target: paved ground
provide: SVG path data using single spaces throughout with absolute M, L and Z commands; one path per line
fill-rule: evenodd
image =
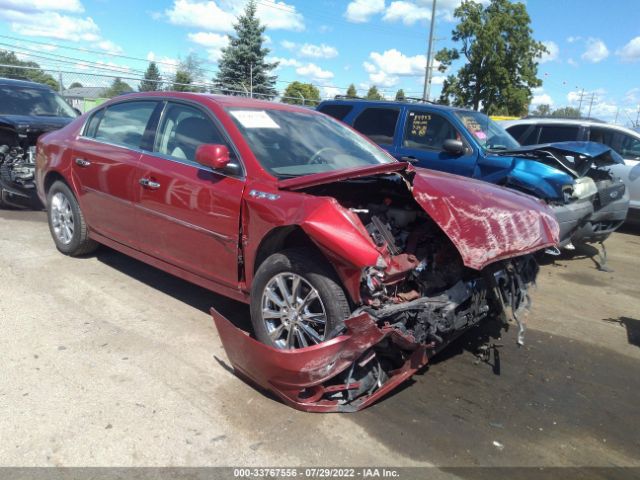
M 246 308 L 106 249 L 87 259 L 70 259 L 57 253 L 50 239 L 43 212 L 0 211 L 0 466 L 321 465 L 551 466 L 640 466 L 640 235 L 633 231 L 615 234 L 608 243 L 611 273 L 598 272 L 590 258 L 561 259 L 542 268 L 525 347 L 515 348 L 514 328 L 500 339 L 499 361 L 477 364 L 470 351 L 477 342 L 477 332 L 463 337 L 414 382 L 368 410 L 350 415 L 320 415 L 297 412 L 245 385 L 222 366 L 226 358 L 207 310 L 212 305 L 237 320 L 247 316 Z

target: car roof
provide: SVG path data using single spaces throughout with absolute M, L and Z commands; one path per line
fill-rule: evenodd
M 26 80 L 9 79 L 9 78 L 0 77 L 0 85 L 35 88 L 47 90 L 51 90 L 50 86 L 39 83 Z
M 158 97 L 189 100 L 199 103 L 213 102 L 223 108 L 231 108 L 235 107 L 244 108 L 272 110 L 280 110 L 302 112 L 312 114 L 318 114 L 314 110 L 304 107 L 264 100 L 260 100 L 252 98 L 236 96 L 204 93 L 169 91 L 156 91 L 154 92 L 133 92 L 115 97 L 108 103 L 110 104 L 122 100 Z
M 565 125 L 591 126 L 602 127 L 618 130 L 632 135 L 636 137 L 640 135 L 638 132 L 620 125 L 610 124 L 599 120 L 589 119 L 588 118 L 582 119 L 550 118 L 544 117 L 537 117 L 533 118 L 525 118 L 517 120 L 511 120 L 498 122 L 504 127 L 507 128 L 517 125 L 534 125 L 538 124 Z
M 473 110 L 434 103 L 433 102 L 413 101 L 374 100 L 349 98 L 339 98 L 322 101 L 319 105 L 330 104 L 357 105 L 361 104 L 368 106 L 381 106 L 385 107 L 394 106 L 426 107 L 437 110 L 444 111 L 454 111 L 480 113 Z

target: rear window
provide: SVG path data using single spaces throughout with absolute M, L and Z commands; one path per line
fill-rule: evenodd
M 521 138 L 526 131 L 530 126 L 530 125 L 525 124 L 523 125 L 517 125 L 511 126 L 507 128 L 506 129 L 510 135 L 520 143 L 523 144 L 521 140 Z
M 142 138 L 149 120 L 157 104 L 155 101 L 140 101 L 123 103 L 110 106 L 105 110 L 97 127 L 94 137 L 95 139 L 119 145 L 136 148 L 140 147 L 142 142 Z
M 383 108 L 367 108 L 362 112 L 354 122 L 353 127 L 376 143 L 382 145 L 392 145 L 396 126 L 399 115 L 399 109 Z
M 329 105 L 324 105 L 319 108 L 319 111 L 323 113 L 331 116 L 339 120 L 343 120 L 351 111 L 353 107 L 349 105 L 333 104 L 327 104 Z
M 578 138 L 579 130 L 579 126 L 553 126 L 547 125 L 542 127 L 539 140 L 539 144 L 548 143 L 570 141 L 576 141 Z

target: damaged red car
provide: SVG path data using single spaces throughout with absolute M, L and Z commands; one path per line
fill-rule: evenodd
M 466 329 L 491 316 L 517 315 L 528 306 L 527 289 L 536 279 L 537 265 L 531 254 L 558 243 L 558 226 L 549 208 L 538 199 L 475 180 L 417 168 L 398 161 L 352 129 L 328 116 L 303 108 L 242 98 L 186 93 L 160 92 L 128 95 L 113 100 L 38 140 L 36 181 L 39 195 L 47 207 L 50 230 L 58 250 L 67 255 L 85 255 L 101 243 L 211 290 L 249 304 L 254 335 L 244 332 L 212 309 L 212 314 L 231 365 L 239 375 L 273 392 L 294 408 L 312 411 L 354 411 L 367 406 L 402 382 Z

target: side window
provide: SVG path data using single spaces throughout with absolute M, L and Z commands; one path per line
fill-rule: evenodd
M 325 114 L 329 115 L 338 120 L 342 120 L 352 111 L 353 107 L 349 105 L 335 104 L 324 105 L 320 107 L 319 111 Z
M 619 153 L 623 158 L 628 159 L 640 159 L 640 139 L 630 136 L 631 135 L 622 134 L 621 145 Z
M 101 109 L 93 114 L 86 124 L 84 132 L 84 136 L 92 138 L 96 137 L 97 128 L 103 115 L 105 110 Z
M 403 146 L 409 148 L 436 150 L 441 151 L 445 140 L 450 139 L 459 139 L 460 137 L 458 133 L 451 123 L 446 119 L 439 115 L 422 111 L 410 111 L 407 118 L 403 141 Z
M 378 108 L 374 107 L 365 109 L 354 122 L 353 127 L 376 143 L 382 145 L 389 145 L 393 144 L 394 133 L 399 115 L 399 109 L 385 108 Z
M 579 133 L 579 126 L 567 126 L 543 125 L 541 131 L 539 141 L 540 144 L 548 143 L 569 141 L 573 141 L 577 140 Z
M 521 124 L 519 125 L 515 125 L 511 126 L 506 129 L 511 136 L 520 143 L 524 145 L 523 139 L 524 135 L 531 125 L 525 124 Z
M 112 105 L 107 108 L 98 124 L 94 138 L 119 145 L 136 148 L 139 148 L 148 122 L 153 112 L 157 105 L 155 101 L 135 101 Z
M 610 147 L 614 148 L 614 143 L 615 131 L 611 129 L 607 129 L 599 127 L 591 127 L 589 140 L 595 142 L 604 144 Z
M 198 147 L 203 144 L 227 144 L 219 130 L 207 116 L 200 110 L 190 106 L 176 103 L 169 103 L 164 113 L 154 148 L 155 152 L 178 159 L 195 161 L 195 154 Z

